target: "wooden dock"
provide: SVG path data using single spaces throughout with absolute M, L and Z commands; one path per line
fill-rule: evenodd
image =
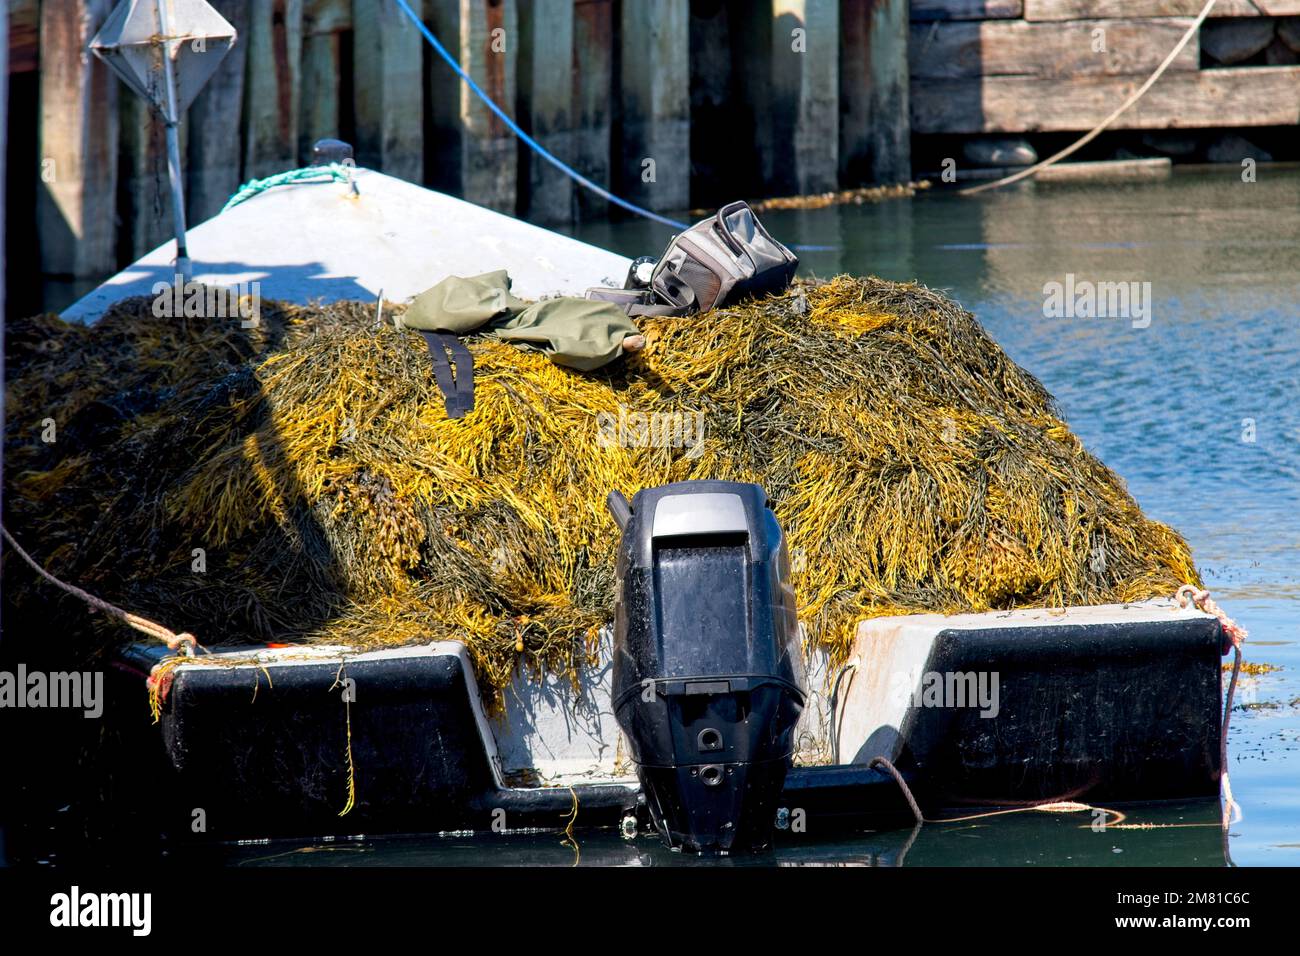
M 1086 131 L 1101 121 L 1152 73 L 1194 21 L 1205 0 L 917 0 L 913 3 L 909 47 L 912 133 L 957 134 Z M 1282 126 L 1300 124 L 1300 20 L 1283 23 L 1280 18 L 1300 17 L 1300 0 L 1218 0 L 1206 24 L 1175 60 L 1164 77 L 1116 124 L 1117 129 L 1183 129 Z M 1222 62 L 1203 62 L 1202 40 L 1245 33 L 1240 21 L 1253 21 L 1258 40 L 1242 35 Z
M 550 151 L 590 179 L 637 203 L 661 211 L 713 205 L 735 198 L 803 194 L 910 179 L 916 138 L 1065 133 L 1089 129 L 1146 78 L 1187 28 L 1203 0 L 912 0 L 505 0 L 410 0 L 478 84 Z M 210 0 L 239 31 L 239 42 L 188 112 L 182 127 L 189 222 L 204 222 L 244 181 L 308 163 L 315 140 L 335 136 L 356 145 L 357 163 L 548 225 L 608 213 L 608 205 L 526 150 L 430 49 L 393 0 Z M 31 182 L 32 191 L 10 189 L 10 218 L 36 222 L 35 241 L 20 241 L 10 229 L 11 273 L 93 278 L 105 276 L 171 238 L 161 128 L 86 47 L 115 0 L 9 0 L 10 183 Z M 1118 128 L 1144 130 L 1277 128 L 1300 124 L 1300 0 L 1219 0 L 1211 20 Z

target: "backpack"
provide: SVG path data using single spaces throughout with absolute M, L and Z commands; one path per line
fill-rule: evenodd
M 782 291 L 788 286 L 799 264 L 796 256 L 768 233 L 747 203 L 738 200 L 723 207 L 716 213 L 673 238 L 646 281 L 639 276 L 635 262 L 623 289 L 600 287 L 587 290 L 586 297 L 614 302 L 630 315 L 683 316 L 736 302 L 745 297 Z

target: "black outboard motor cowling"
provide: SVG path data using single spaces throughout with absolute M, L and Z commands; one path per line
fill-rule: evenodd
M 610 493 L 610 509 L 623 532 L 618 559 L 613 685 L 615 715 L 629 742 L 651 816 L 668 846 L 698 852 L 762 848 L 770 842 L 777 805 L 792 755 L 794 729 L 805 701 L 797 611 L 783 535 L 759 485 L 721 481 L 688 481 L 640 491 L 630 506 L 619 492 Z

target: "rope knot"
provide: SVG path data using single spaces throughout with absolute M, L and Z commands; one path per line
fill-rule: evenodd
M 1186 608 L 1190 602 L 1199 609 L 1218 618 L 1225 638 L 1220 652 L 1225 655 L 1234 648 L 1239 650 L 1248 635 L 1248 631 L 1238 624 L 1221 609 L 1210 595 L 1209 591 L 1190 584 L 1184 584 L 1177 589 L 1176 596 L 1180 608 Z

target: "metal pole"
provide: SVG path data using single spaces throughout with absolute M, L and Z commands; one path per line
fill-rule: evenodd
M 192 271 L 186 243 L 186 227 L 183 186 L 181 175 L 178 128 L 179 118 L 177 106 L 176 87 L 171 50 L 171 42 L 166 8 L 167 0 L 156 0 L 163 58 L 162 68 L 166 95 L 165 124 L 167 154 L 174 228 L 176 239 L 176 270 L 183 278 L 184 282 L 190 282 Z

